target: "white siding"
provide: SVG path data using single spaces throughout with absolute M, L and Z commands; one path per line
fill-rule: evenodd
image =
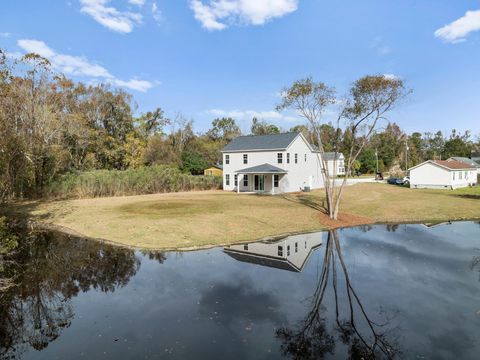
M 334 165 L 336 164 L 337 169 L 335 173 L 336 176 L 341 175 L 345 175 L 345 169 L 344 158 L 343 154 L 339 154 L 339 158 L 336 162 L 332 160 L 327 161 L 327 165 L 329 174 L 332 178 L 334 175 Z
M 236 191 L 237 189 L 234 183 L 234 178 L 235 172 L 243 169 L 265 164 L 269 164 L 288 171 L 285 175 L 280 175 L 279 187 L 273 190 L 278 193 L 298 191 L 309 185 L 312 189 L 323 187 L 323 182 L 320 163 L 317 154 L 312 152 L 302 136 L 298 136 L 289 146 L 286 150 L 253 151 L 237 152 L 229 152 L 223 154 L 223 189 L 229 191 Z M 240 191 L 253 191 L 254 187 L 254 176 L 250 173 L 248 181 L 248 187 L 243 186 L 243 175 L 238 176 Z M 265 190 L 270 191 L 272 184 L 272 175 L 266 175 L 265 184 Z M 248 163 L 244 165 L 243 160 L 243 154 L 248 154 Z M 230 185 L 227 186 L 225 180 L 227 174 L 230 174 Z M 282 153 L 282 163 L 278 164 L 278 153 Z M 298 154 L 298 162 L 295 164 L 295 154 Z M 290 154 L 290 160 L 287 164 L 287 154 Z M 229 155 L 229 165 L 226 160 Z
M 467 170 L 450 170 L 428 162 L 410 170 L 410 186 L 413 188 L 449 188 L 453 189 L 457 188 L 466 187 L 470 185 L 476 184 L 477 181 L 475 171 Z

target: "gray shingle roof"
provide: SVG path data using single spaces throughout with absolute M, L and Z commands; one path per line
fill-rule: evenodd
M 267 163 L 264 164 L 255 166 L 237 171 L 235 172 L 242 173 L 252 173 L 263 174 L 267 173 L 276 174 L 283 174 L 287 173 L 287 171 Z
M 256 135 L 240 136 L 234 139 L 223 148 L 222 152 L 248 151 L 257 150 L 285 149 L 286 149 L 298 135 L 298 133 L 293 132 L 291 133 L 287 133 L 267 135 Z

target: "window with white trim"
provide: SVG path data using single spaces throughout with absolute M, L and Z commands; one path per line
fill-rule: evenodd
M 279 185 L 279 175 L 274 175 L 274 187 L 277 187 L 278 189 Z
M 248 187 L 248 176 L 246 173 L 243 177 L 243 185 L 244 187 Z
M 225 182 L 226 186 L 229 186 L 230 184 L 230 174 L 226 174 L 225 177 Z
M 243 164 L 248 164 L 248 154 L 243 154 Z
M 307 154 L 304 154 L 304 160 L 306 163 L 307 159 Z
M 290 245 L 287 245 L 287 256 L 290 256 Z
M 281 153 L 277 153 L 277 162 L 278 164 L 282 164 L 283 162 L 283 154 Z
M 229 164 L 230 162 L 230 155 L 226 154 L 228 155 L 225 155 L 225 164 Z
M 459 180 L 462 180 L 462 173 L 460 170 L 459 175 Z
M 287 164 L 291 163 L 290 162 L 290 153 L 287 153 Z
M 283 246 L 278 246 L 278 256 L 283 256 Z
M 234 186 L 238 186 L 238 176 L 236 173 L 234 176 Z
M 294 155 L 294 161 L 296 165 L 298 162 L 298 155 L 296 152 Z

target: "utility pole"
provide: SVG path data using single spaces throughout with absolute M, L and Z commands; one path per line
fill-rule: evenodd
M 405 176 L 407 175 L 408 169 L 408 149 L 409 151 L 408 142 L 408 137 L 405 142 L 406 147 L 405 160 Z

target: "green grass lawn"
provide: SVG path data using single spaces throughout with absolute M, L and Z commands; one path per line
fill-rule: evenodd
M 322 225 L 321 211 L 324 201 L 323 191 L 317 190 L 309 193 L 268 196 L 239 194 L 219 191 L 192 192 L 44 202 L 28 202 L 15 204 L 15 210 L 28 214 L 38 221 L 67 228 L 85 236 L 102 239 L 129 246 L 154 249 L 187 249 L 247 241 L 295 233 L 326 229 L 327 225 Z M 435 190 L 413 189 L 377 183 L 363 183 L 347 187 L 340 212 L 359 216 L 374 222 L 426 222 L 467 219 L 480 219 L 480 187 L 455 190 Z

